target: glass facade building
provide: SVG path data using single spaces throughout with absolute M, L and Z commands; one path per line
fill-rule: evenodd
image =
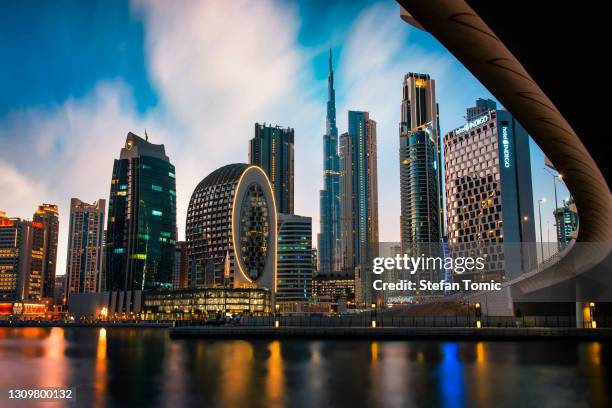
M 409 73 L 404 76 L 403 87 L 403 97 L 401 107 L 401 118 L 399 134 L 400 140 L 399 158 L 400 156 L 401 241 L 405 251 L 416 244 L 423 243 L 440 243 L 444 232 L 441 181 L 441 165 L 438 109 L 435 93 L 435 81 L 425 74 Z
M 282 213 L 293 214 L 294 210 L 294 130 L 291 128 L 284 128 L 277 126 L 270 126 L 255 123 L 255 137 L 250 140 L 249 149 L 249 158 L 250 164 L 259 165 L 266 173 L 274 191 L 278 211 Z
M 47 298 L 53 298 L 56 272 L 57 252 L 59 228 L 59 213 L 58 206 L 54 204 L 41 204 L 33 216 L 33 221 L 41 223 L 44 225 L 46 232 L 44 257 L 43 261 L 44 265 L 44 271 L 42 291 L 42 297 Z
M 276 282 L 277 213 L 272 188 L 265 172 L 257 166 L 238 163 L 224 166 L 211 173 L 198 184 L 191 197 L 187 212 L 186 237 L 188 256 L 188 282 L 190 287 L 266 287 L 274 293 Z
M 318 274 L 330 274 L 339 270 L 340 262 L 340 239 L 341 235 L 340 216 L 340 176 L 338 146 L 338 130 L 336 124 L 336 114 L 334 80 L 334 74 L 332 66 L 332 54 L 330 49 L 329 61 L 328 94 L 326 121 L 326 131 L 323 142 L 323 188 L 320 192 L 320 232 L 317 238 L 318 259 Z
M 176 194 L 175 169 L 166 155 L 164 145 L 155 145 L 132 133 L 128 133 L 124 147 L 121 151 L 120 158 L 114 161 L 111 185 L 106 243 L 106 291 L 125 290 L 140 290 L 172 286 L 176 238 Z
M 206 318 L 213 317 L 227 313 L 236 314 L 261 315 L 269 314 L 271 310 L 271 293 L 268 289 L 248 288 L 235 289 L 225 288 L 190 288 L 182 289 L 147 291 L 143 292 L 142 311 L 146 320 L 176 320 Z
M 313 274 L 312 251 L 312 218 L 297 215 L 280 213 L 278 217 L 277 293 L 276 294 L 276 302 L 297 301 L 304 301 L 310 299 L 312 295 L 312 278 Z
M 378 194 L 377 171 L 376 122 L 370 118 L 368 112 L 348 111 L 348 124 L 349 132 L 344 134 L 340 137 L 341 205 L 341 249 L 342 269 L 350 274 L 357 266 L 368 263 L 378 255 Z
M 555 209 L 554 213 L 556 228 L 558 248 L 561 252 L 573 239 L 576 239 L 578 227 L 578 216 L 576 206 L 573 200 L 571 198 L 568 200 L 564 200 L 562 207 Z
M 370 302 L 372 298 L 372 274 L 367 272 L 372 259 L 378 256 L 379 237 L 378 224 L 378 197 L 376 131 L 376 122 L 369 118 L 369 112 L 348 111 L 348 126 L 349 132 L 344 134 L 340 138 L 341 208 L 341 268 L 343 273 L 355 276 L 356 288 L 356 299 Z M 365 271 L 360 275 L 363 279 L 356 279 L 360 271 Z
M 4 212 L 0 212 L 0 300 L 13 301 L 26 300 L 41 301 L 44 271 L 46 229 L 41 222 L 22 220 L 18 218 L 7 218 Z
M 86 203 L 76 198 L 71 199 L 67 257 L 65 289 L 66 293 L 99 292 L 102 285 L 103 247 L 103 239 L 106 204 L 105 200 L 101 199 L 91 204 Z

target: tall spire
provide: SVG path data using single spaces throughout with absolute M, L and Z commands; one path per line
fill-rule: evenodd
M 328 87 L 328 99 L 327 106 L 326 129 L 326 134 L 334 136 L 338 136 L 338 131 L 336 125 L 336 115 L 335 98 L 334 79 L 332 61 L 332 50 L 330 47 L 329 54 L 329 64 Z

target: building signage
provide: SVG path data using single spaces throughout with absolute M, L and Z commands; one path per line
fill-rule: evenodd
M 456 129 L 454 132 L 455 135 L 459 135 L 467 131 L 488 121 L 489 119 L 488 114 L 486 114 L 472 121 L 467 123 L 463 126 Z
M 508 127 L 503 125 L 502 130 L 502 143 L 503 163 L 505 168 L 510 168 L 510 142 L 508 136 Z

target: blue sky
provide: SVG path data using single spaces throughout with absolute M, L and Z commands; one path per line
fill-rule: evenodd
M 73 196 L 89 202 L 108 197 L 110 173 L 128 130 L 142 135 L 146 127 L 153 143 L 163 143 L 177 170 L 178 225 L 182 238 L 186 208 L 191 192 L 199 180 L 224 163 L 245 162 L 254 122 L 267 122 L 296 128 L 296 213 L 313 217 L 314 234 L 318 231 L 318 192 L 322 184 L 322 135 L 324 131 L 328 47 L 333 47 L 339 131 L 347 130 L 347 110 L 368 110 L 378 124 L 380 240 L 399 240 L 399 176 L 397 127 L 403 74 L 410 71 L 429 73 L 436 81 L 443 133 L 463 124 L 465 111 L 478 97 L 491 97 L 490 93 L 430 35 L 410 27 L 399 19 L 399 7 L 394 1 L 262 1 L 188 2 L 109 1 L 6 2 L 0 15 L 0 146 L 0 183 L 3 187 L 0 205 L 9 215 L 29 218 L 39 202 L 55 202 L 60 205 L 61 219 L 59 273 L 64 273 L 69 201 Z M 552 236 L 552 179 L 543 169 L 543 157 L 537 146 L 532 147 L 532 166 L 535 189 L 534 198 L 547 196 L 543 217 L 544 229 L 549 222 Z M 562 186 L 558 197 L 567 197 L 567 190 Z

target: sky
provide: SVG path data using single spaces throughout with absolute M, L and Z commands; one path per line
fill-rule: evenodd
M 248 161 L 248 146 L 256 121 L 295 128 L 295 213 L 313 218 L 313 243 L 319 228 L 319 191 L 322 187 L 322 137 L 325 127 L 328 48 L 333 51 L 339 132 L 347 131 L 347 110 L 366 110 L 377 123 L 380 241 L 399 241 L 399 129 L 402 76 L 408 72 L 428 73 L 435 79 L 442 134 L 464 124 L 465 108 L 473 105 L 476 98 L 495 98 L 433 37 L 402 22 L 395 1 L 275 1 L 269 0 L 247 1 L 94 1 L 7 1 L 0 16 L 0 199 L 0 208 L 10 216 L 30 218 L 39 203 L 57 203 L 60 207 L 60 231 L 57 274 L 65 272 L 70 197 L 90 202 L 109 196 L 112 167 L 129 131 L 143 136 L 146 128 L 151 143 L 163 144 L 176 170 L 179 238 L 184 238 L 186 209 L 193 189 L 208 173 L 225 164 Z M 531 160 L 536 214 L 538 198 L 547 197 L 542 209 L 543 239 L 555 241 L 553 179 L 544 169 L 543 153 L 531 142 Z M 570 195 L 564 186 L 559 186 L 559 202 Z

